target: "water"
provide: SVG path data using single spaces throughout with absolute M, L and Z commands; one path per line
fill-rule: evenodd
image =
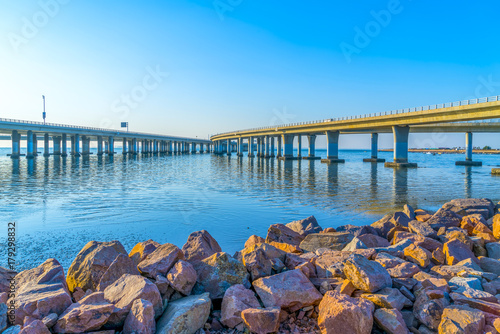
M 401 209 L 406 202 L 417 208 L 435 210 L 452 198 L 485 197 L 500 201 L 500 178 L 490 175 L 491 168 L 500 164 L 500 155 L 480 155 L 473 158 L 483 161 L 483 167 L 470 168 L 455 166 L 454 161 L 464 159 L 463 155 L 429 155 L 410 152 L 410 161 L 419 163 L 419 169 L 391 169 L 379 164 L 363 163 L 362 159 L 368 157 L 369 151 L 341 151 L 340 156 L 346 159 L 346 164 L 328 165 L 315 161 L 278 161 L 274 159 L 242 158 L 210 155 L 139 156 L 130 158 L 118 154 L 113 157 L 65 158 L 56 157 L 12 160 L 5 156 L 9 149 L 0 149 L 0 213 L 3 223 L 0 232 L 0 266 L 6 266 L 7 260 L 5 241 L 8 222 L 17 222 L 17 270 L 33 267 L 51 257 L 57 258 L 67 269 L 80 249 L 90 240 L 120 240 L 128 251 L 137 243 L 151 238 L 161 243 L 170 242 L 182 247 L 191 231 L 206 229 L 216 238 L 223 250 L 231 254 L 241 249 L 248 236 L 255 234 L 265 237 L 269 224 L 284 223 L 314 215 L 323 227 L 333 227 L 346 224 L 371 224 L 386 213 Z M 380 157 L 391 160 L 391 152 L 381 152 Z M 318 149 L 318 154 L 324 157 L 326 152 Z

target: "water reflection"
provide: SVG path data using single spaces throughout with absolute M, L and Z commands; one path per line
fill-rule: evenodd
M 408 203 L 409 203 L 408 198 L 408 168 L 393 168 L 393 206 L 397 207 L 401 207 Z

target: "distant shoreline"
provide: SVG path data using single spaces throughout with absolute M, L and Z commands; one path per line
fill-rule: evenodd
M 465 154 L 465 150 L 443 149 L 410 149 L 407 151 L 414 153 L 425 153 L 446 154 Z M 474 155 L 475 154 L 500 154 L 500 150 L 498 149 L 492 149 L 488 150 L 473 150 Z M 378 151 L 383 152 L 393 152 L 393 149 L 381 149 Z

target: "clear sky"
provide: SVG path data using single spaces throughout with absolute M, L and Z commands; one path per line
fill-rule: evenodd
M 498 15 L 500 4 L 496 1 L 469 2 L 408 0 L 394 1 L 271 1 L 251 0 L 82 1 L 54 0 L 28 1 L 0 0 L 0 117 L 34 120 L 41 120 L 42 94 L 46 95 L 48 122 L 118 128 L 121 121 L 129 121 L 131 130 L 199 137 L 231 130 L 376 112 L 500 94 L 500 45 L 498 41 Z M 351 136 L 340 139 L 343 147 L 369 146 L 368 136 Z M 464 137 L 461 133 L 434 140 L 435 146 L 463 145 Z M 477 144 L 500 147 L 500 135 L 477 135 Z M 409 145 L 416 146 L 428 137 L 415 135 Z M 391 138 L 387 134 L 382 142 L 390 146 Z

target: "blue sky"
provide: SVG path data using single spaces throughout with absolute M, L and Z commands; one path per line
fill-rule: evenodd
M 108 1 L 104 2 L 64 0 L 18 1 L 0 0 L 0 117 L 36 120 L 41 119 L 42 93 L 47 97 L 48 122 L 117 128 L 121 121 L 129 121 L 131 130 L 201 137 L 231 130 L 383 111 L 500 94 L 500 73 L 497 16 L 500 4 L 491 0 L 463 6 L 451 1 L 432 2 L 415 0 L 310 2 L 298 1 L 278 2 L 239 0 Z M 340 141 L 342 147 L 369 147 L 369 136 L 350 136 Z M 464 135 L 458 134 L 435 140 L 436 146 L 463 145 Z M 500 146 L 499 135 L 477 135 L 477 145 Z M 414 135 L 410 145 L 417 146 L 425 139 L 425 135 Z M 381 136 L 382 145 L 390 146 L 391 137 Z

